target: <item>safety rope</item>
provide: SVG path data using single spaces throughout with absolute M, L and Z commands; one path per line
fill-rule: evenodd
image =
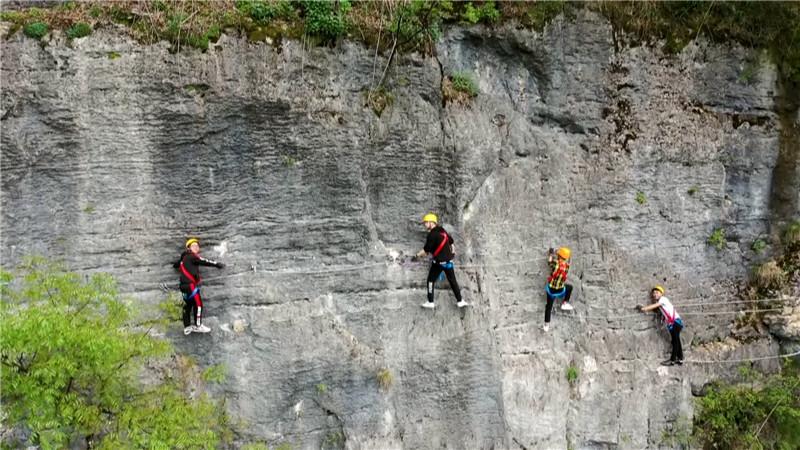
M 735 359 L 717 360 L 684 360 L 684 363 L 704 364 L 727 363 L 735 363 L 750 362 L 774 359 L 783 358 L 787 358 L 800 355 L 800 351 L 796 351 L 791 353 L 760 357 L 748 358 Z

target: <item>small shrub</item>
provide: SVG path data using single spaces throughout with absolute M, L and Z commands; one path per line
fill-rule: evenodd
M 753 272 L 753 284 L 761 291 L 781 289 L 784 279 L 784 273 L 778 265 L 776 261 L 771 260 L 755 268 Z
M 641 205 L 645 204 L 647 200 L 645 194 L 641 191 L 637 191 L 635 198 L 636 202 Z
M 165 1 L 159 0 L 155 0 L 153 3 L 154 8 L 159 11 L 164 12 L 166 12 L 169 8 Z
M 83 22 L 78 22 L 67 29 L 66 34 L 69 39 L 75 39 L 84 37 L 90 35 L 92 31 L 91 25 Z
M 287 155 L 283 155 L 282 158 L 282 165 L 285 167 L 289 168 L 293 167 L 296 163 L 296 160 L 292 157 Z
M 250 443 L 246 444 L 241 447 L 241 450 L 269 450 L 269 448 L 265 443 L 261 442 L 257 442 L 255 443 Z
M 238 0 L 236 3 L 236 8 L 259 24 L 265 25 L 275 19 L 282 19 L 289 20 L 295 18 L 297 14 L 294 8 L 290 2 L 285 0 L 280 0 L 272 3 L 262 0 Z
M 388 368 L 384 368 L 378 372 L 377 376 L 376 376 L 378 384 L 381 389 L 385 391 L 389 389 L 392 385 L 394 380 L 393 381 L 393 376 L 391 372 Z
M 753 448 L 766 449 L 781 449 L 800 448 L 800 377 L 796 368 L 788 361 L 782 372 L 760 378 L 759 382 L 752 385 L 733 385 L 718 383 L 710 389 L 707 395 L 697 399 L 694 417 L 694 436 L 702 448 L 749 449 Z
M 12 22 L 16 23 L 20 22 L 24 20 L 24 16 L 20 12 L 14 11 L 4 11 L 0 13 L 0 21 Z
M 103 12 L 102 7 L 101 9 L 98 5 L 94 5 L 90 8 L 89 13 L 89 15 L 93 18 L 97 18 L 101 16 Z
M 693 196 L 699 191 L 699 190 L 698 186 L 694 185 L 695 186 L 691 186 L 687 191 L 688 195 Z
M 382 87 L 378 89 L 365 92 L 366 103 L 379 118 L 385 109 L 393 104 L 394 99 L 393 95 Z
M 331 449 L 340 448 L 343 446 L 345 438 L 341 432 L 337 431 L 336 432 L 332 432 L 326 435 L 325 439 L 323 441 L 322 449 Z
M 403 48 L 407 50 L 418 50 L 424 53 L 431 54 L 435 48 L 435 42 L 442 36 L 442 25 L 445 20 L 452 18 L 454 9 L 453 2 L 448 0 L 438 1 L 412 0 L 400 6 L 390 27 L 390 32 L 398 36 L 400 42 L 404 43 Z
M 35 39 L 40 39 L 48 33 L 49 29 L 48 25 L 42 22 L 33 22 L 26 25 L 23 29 L 24 34 L 29 37 Z
M 579 374 L 579 373 L 578 369 L 573 365 L 571 365 L 567 368 L 566 373 L 566 378 L 569 384 L 573 385 L 577 382 Z
M 341 36 L 347 31 L 348 23 L 346 16 L 351 8 L 351 4 L 349 0 L 340 0 L 335 3 L 326 1 L 302 0 L 300 3 L 303 7 L 305 18 L 305 30 L 310 35 L 319 37 L 325 40 L 331 41 L 335 40 Z
M 464 11 L 461 16 L 463 21 L 472 24 L 476 24 L 480 22 L 491 23 L 497 22 L 500 17 L 500 13 L 496 8 L 494 1 L 485 1 L 483 4 L 476 8 L 473 4 L 473 2 L 467 2 Z
M 226 377 L 226 368 L 224 364 L 217 364 L 209 367 L 203 371 L 202 376 L 203 380 L 207 382 L 214 383 L 221 383 L 225 381 Z
M 673 448 L 690 448 L 693 441 L 692 434 L 692 423 L 687 417 L 682 416 L 662 431 L 661 440 L 661 444 Z
M 789 225 L 784 233 L 784 237 L 783 242 L 787 248 L 792 249 L 796 247 L 800 247 L 800 221 L 795 221 Z
M 756 81 L 756 77 L 759 71 L 759 61 L 755 59 L 746 62 L 740 73 L 738 78 L 741 83 L 748 85 L 752 85 Z
M 442 85 L 442 96 L 444 102 L 454 102 L 463 105 L 468 105 L 470 100 L 478 94 L 478 89 L 476 85 L 468 75 L 461 73 L 457 73 L 450 77 L 444 79 Z
M 323 395 L 328 392 L 328 387 L 327 385 L 323 383 L 320 383 L 316 385 L 316 390 L 319 395 Z
M 762 239 L 757 239 L 752 243 L 751 248 L 755 253 L 760 253 L 767 247 L 767 243 Z
M 709 237 L 707 241 L 708 245 L 712 246 L 718 250 L 722 250 L 726 244 L 725 232 L 724 228 L 716 228 Z
M 93 205 L 89 204 L 88 205 L 84 207 L 83 212 L 88 214 L 92 214 L 95 210 L 95 208 Z
M 546 25 L 556 18 L 560 14 L 565 14 L 569 17 L 572 13 L 571 9 L 573 5 L 562 0 L 557 0 L 553 1 L 537 1 L 530 3 L 525 19 L 525 23 L 536 31 L 542 31 Z
M 465 93 L 472 97 L 477 96 L 479 91 L 477 85 L 473 80 L 469 74 L 464 72 L 458 72 L 452 75 L 451 79 L 453 87 L 456 91 Z
M 107 55 L 108 59 L 113 60 L 117 59 L 121 57 L 120 53 L 113 51 L 111 51 L 107 53 Z

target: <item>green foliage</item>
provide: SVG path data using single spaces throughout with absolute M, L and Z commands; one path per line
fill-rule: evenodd
M 183 12 L 179 12 L 169 16 L 164 36 L 177 47 L 184 45 L 203 50 L 207 50 L 211 42 L 216 42 L 222 33 L 218 24 L 210 25 L 208 29 L 199 31 L 195 28 L 187 26 L 190 16 Z
M 336 432 L 331 432 L 326 435 L 322 443 L 322 450 L 331 449 L 336 449 L 343 448 L 345 441 L 345 437 L 342 432 L 338 431 L 334 431 Z
M 573 365 L 571 365 L 567 367 L 566 372 L 566 378 L 568 382 L 570 385 L 574 385 L 577 381 L 579 376 L 579 370 Z
M 295 9 L 289 1 L 285 0 L 279 0 L 275 2 L 270 2 L 263 0 L 238 0 L 235 7 L 244 14 L 248 16 L 261 25 L 265 25 L 275 19 L 287 19 L 285 20 L 295 19 L 297 16 Z
M 214 383 L 221 383 L 225 381 L 226 377 L 226 372 L 227 370 L 224 364 L 219 364 L 208 367 L 204 370 L 202 374 L 202 379 L 207 382 Z
M 80 38 L 90 35 L 92 31 L 91 25 L 83 22 L 79 22 L 74 24 L 69 28 L 67 29 L 66 34 L 69 39 L 73 39 Z
M 26 36 L 36 39 L 40 39 L 48 33 L 49 29 L 48 25 L 42 22 L 33 22 L 24 26 L 23 31 Z
M 393 384 L 394 380 L 393 376 L 391 372 L 388 368 L 382 368 L 376 376 L 377 381 L 380 388 L 385 391 L 389 389 Z
M 83 208 L 83 212 L 87 214 L 91 214 L 95 212 L 95 208 L 94 205 L 90 204 L 88 204 Z
M 674 423 L 669 424 L 667 428 L 663 430 L 661 437 L 661 444 L 673 448 L 690 448 L 694 440 L 692 433 L 692 424 L 690 420 L 684 416 L 680 416 Z
M 688 195 L 693 196 L 699 191 L 699 187 L 695 185 L 693 186 L 691 186 L 687 191 Z
M 108 59 L 113 60 L 117 59 L 121 57 L 120 53 L 119 53 L 115 51 L 111 51 L 107 53 L 107 55 Z
M 258 443 L 252 443 L 246 444 L 241 447 L 241 450 L 269 450 L 269 448 L 265 443 L 261 442 L 256 442 Z
M 796 82 L 800 81 L 800 3 L 794 2 L 705 2 L 695 1 L 673 2 L 631 2 L 603 1 L 592 5 L 608 18 L 615 26 L 623 29 L 639 40 L 659 39 L 665 41 L 664 50 L 672 53 L 680 51 L 693 39 L 700 34 L 715 42 L 737 42 L 749 47 L 766 49 L 785 77 Z
M 718 384 L 711 389 L 707 395 L 696 400 L 697 409 L 694 418 L 694 435 L 704 448 L 748 449 L 794 449 L 800 447 L 800 379 L 797 368 L 787 364 L 783 373 L 762 377 L 757 386 Z M 758 432 L 763 422 L 764 427 Z
M 3 279 L 15 281 L 1 286 L 3 300 L 0 304 L 2 381 L 3 427 L 26 427 L 31 433 L 30 443 L 45 449 L 69 448 L 71 443 L 80 440 L 95 448 L 215 448 L 223 431 L 216 405 L 206 398 L 188 401 L 178 385 L 166 384 L 143 386 L 139 383 L 143 360 L 168 354 L 172 350 L 167 342 L 151 337 L 147 330 L 136 329 L 130 307 L 119 300 L 114 281 L 107 275 L 80 276 L 40 259 L 32 259 L 19 269 L 16 277 L 3 271 Z
M 559 15 L 564 14 L 568 16 L 572 15 L 573 4 L 562 0 L 548 1 L 539 0 L 530 4 L 524 22 L 527 25 L 538 31 L 542 31 L 544 27 Z
M 281 162 L 284 167 L 289 168 L 293 167 L 297 162 L 292 156 L 287 155 L 283 155 L 281 158 Z
M 443 21 L 451 18 L 453 14 L 453 1 L 440 1 L 412 0 L 399 8 L 390 28 L 391 32 L 398 36 L 398 47 L 409 50 L 419 50 L 431 53 L 435 43 L 441 36 Z
M 477 85 L 473 80 L 470 74 L 465 72 L 458 72 L 451 75 L 451 80 L 453 87 L 456 91 L 464 93 L 471 97 L 477 96 L 479 91 Z
M 718 250 L 722 250 L 725 246 L 727 241 L 725 236 L 725 232 L 724 228 L 716 228 L 709 237 L 707 241 L 708 245 L 712 246 Z
M 320 383 L 316 385 L 316 390 L 319 395 L 323 395 L 328 391 L 328 387 L 327 385 L 323 383 Z
M 796 248 L 800 248 L 800 220 L 793 222 L 787 227 L 783 237 L 783 243 L 787 248 L 791 250 Z
M 183 305 L 183 301 L 181 295 L 175 291 L 170 291 L 167 297 L 160 302 L 157 308 L 158 312 L 158 316 L 162 322 L 161 324 L 165 325 L 181 318 Z
M 0 14 L 0 21 L 12 22 L 16 23 L 20 22 L 24 20 L 24 15 L 17 11 L 2 11 Z
M 751 249 L 756 253 L 760 253 L 767 247 L 767 243 L 762 239 L 757 239 L 752 242 Z
M 327 41 L 333 41 L 346 33 L 348 27 L 347 14 L 351 8 L 351 4 L 349 0 L 340 0 L 336 3 L 327 1 L 302 0 L 298 2 L 303 8 L 305 19 L 305 30 L 307 34 L 318 37 Z
M 760 63 L 758 59 L 747 60 L 744 65 L 738 77 L 739 81 L 747 85 L 752 85 L 756 81 L 756 77 L 759 71 L 760 67 Z
M 647 200 L 645 194 L 641 191 L 637 191 L 635 198 L 636 202 L 641 205 L 645 204 Z
M 471 24 L 476 24 L 480 22 L 489 23 L 496 23 L 500 18 L 500 13 L 496 8 L 494 1 L 486 1 L 476 8 L 472 2 L 467 2 L 461 16 L 462 20 Z

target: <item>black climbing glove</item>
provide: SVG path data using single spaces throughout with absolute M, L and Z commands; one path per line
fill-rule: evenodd
M 218 262 L 216 265 L 217 268 L 222 269 L 226 266 L 221 262 Z
M 644 306 L 640 304 L 638 305 L 636 305 L 636 309 L 641 312 L 643 310 Z

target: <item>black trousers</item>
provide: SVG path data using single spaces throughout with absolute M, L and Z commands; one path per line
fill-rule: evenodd
M 458 302 L 462 300 L 460 288 L 456 279 L 454 269 L 452 268 L 446 268 L 434 261 L 431 265 L 427 280 L 427 294 L 428 302 L 434 302 L 434 285 L 443 270 L 453 292 L 455 297 Z
M 683 356 L 681 340 L 680 339 L 680 334 L 682 330 L 682 325 L 675 323 L 669 330 L 671 337 L 672 350 L 670 360 L 672 361 L 683 360 L 684 356 Z
M 551 319 L 551 313 L 554 301 L 557 297 L 551 296 L 548 292 L 547 297 L 547 301 L 545 311 L 545 323 L 549 323 Z M 564 288 L 566 291 L 565 296 L 561 297 L 563 302 L 568 302 L 571 296 L 571 293 L 573 289 L 573 286 L 567 283 Z
M 190 298 L 189 297 L 194 289 L 194 285 L 192 285 L 191 289 L 188 291 L 181 287 L 184 303 L 183 308 L 183 323 L 185 328 L 191 325 L 201 325 L 202 319 L 202 309 L 203 305 L 199 289 L 194 297 Z

